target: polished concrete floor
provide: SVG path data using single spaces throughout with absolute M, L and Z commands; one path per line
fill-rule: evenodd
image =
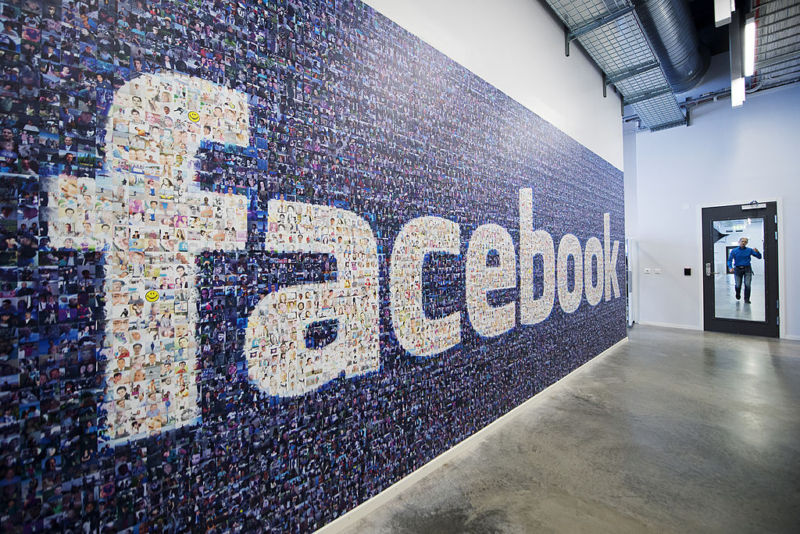
M 715 316 L 719 318 L 728 318 L 762 322 L 766 320 L 765 294 L 764 277 L 759 275 L 753 276 L 751 283 L 751 304 L 744 303 L 744 287 L 741 291 L 741 299 L 737 301 L 735 297 L 735 282 L 733 274 L 715 275 Z
M 605 353 L 435 462 L 323 530 L 327 534 L 334 532 L 383 533 L 527 533 L 531 532 L 604 533 L 649 532 L 700 533 L 800 533 L 800 343 L 730 335 L 635 326 L 627 341 Z

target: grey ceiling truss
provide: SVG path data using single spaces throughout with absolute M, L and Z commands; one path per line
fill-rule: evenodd
M 568 56 L 571 41 L 578 41 L 583 48 L 603 73 L 603 95 L 607 86 L 613 86 L 622 96 L 623 106 L 630 105 L 639 117 L 643 126 L 652 130 L 686 124 L 686 116 L 674 96 L 673 85 L 687 82 L 680 78 L 680 69 L 687 70 L 680 53 L 669 56 L 677 48 L 686 47 L 681 36 L 671 35 L 672 27 L 679 27 L 683 19 L 675 15 L 670 2 L 662 0 L 545 0 L 565 25 L 565 52 Z M 646 25 L 657 28 L 649 30 L 657 41 L 652 41 L 639 14 L 640 9 L 646 20 Z M 697 76 L 697 68 L 689 66 L 690 75 Z M 674 79 L 668 78 L 665 68 Z M 656 48 L 663 54 L 657 55 Z

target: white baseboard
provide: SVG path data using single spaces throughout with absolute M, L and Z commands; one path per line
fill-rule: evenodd
M 686 330 L 701 331 L 704 329 L 695 325 L 691 325 L 679 324 L 656 322 L 643 321 L 636 324 L 644 326 L 650 326 L 666 328 L 673 328 Z
M 667 323 L 655 322 L 638 322 L 637 324 L 644 326 L 648 326 L 666 328 L 671 328 L 687 330 L 698 331 L 704 330 L 700 327 L 692 325 L 687 325 Z M 779 339 L 783 339 L 793 341 L 800 341 L 800 336 L 796 335 L 781 335 Z
M 470 455 L 490 433 L 509 423 L 527 407 L 562 387 L 565 381 L 580 371 L 588 368 L 622 344 L 629 340 L 625 337 L 581 366 L 577 368 L 543 390 L 476 432 L 384 490 L 316 531 L 317 534 L 332 534 L 352 532 L 353 524 L 368 515 L 388 501 L 395 499 L 407 487 L 419 481 L 444 464 Z

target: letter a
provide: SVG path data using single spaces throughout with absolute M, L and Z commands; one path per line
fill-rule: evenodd
M 379 282 L 377 245 L 372 230 L 364 219 L 351 212 L 337 208 L 271 199 L 268 204 L 269 221 L 283 220 L 287 231 L 267 232 L 265 239 L 266 249 L 281 253 L 315 253 L 332 255 L 337 261 L 337 281 L 289 286 L 270 293 L 262 299 L 248 320 L 245 348 L 247 355 L 249 377 L 265 392 L 283 397 L 299 395 L 312 391 L 343 374 L 349 378 L 379 369 L 378 286 Z M 337 334 L 335 340 L 321 348 L 311 348 L 306 346 L 306 331 L 311 324 L 337 320 Z

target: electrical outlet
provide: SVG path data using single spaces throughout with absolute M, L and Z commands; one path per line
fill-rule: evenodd
M 644 268 L 644 274 L 651 274 L 651 268 Z

